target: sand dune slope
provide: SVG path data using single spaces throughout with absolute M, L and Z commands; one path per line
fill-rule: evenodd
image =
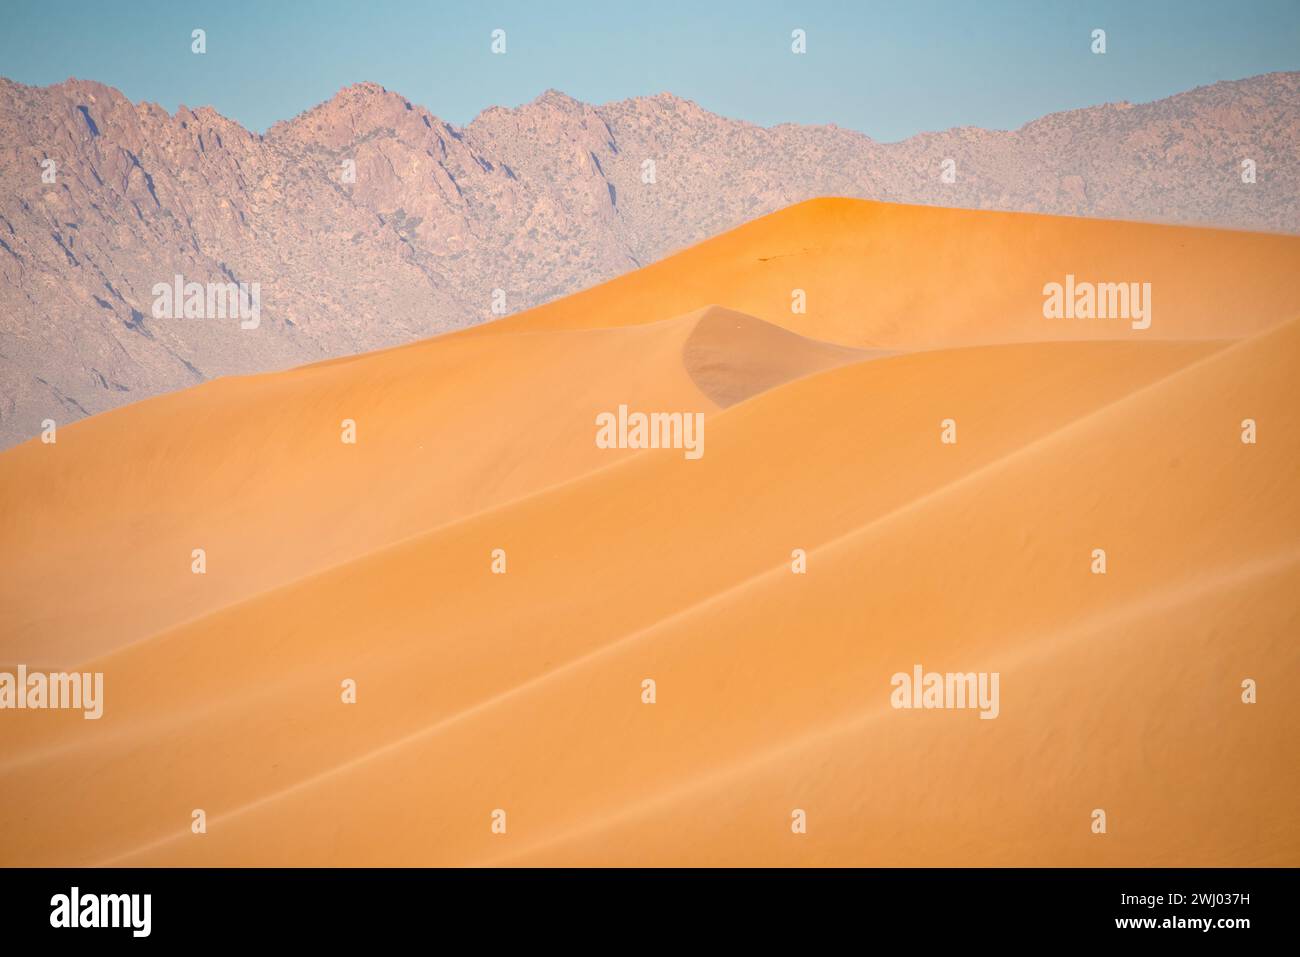
M 391 753 L 406 776 L 416 766 L 448 770 L 445 760 L 429 763 L 422 749 L 479 733 L 480 712 L 513 725 L 521 716 L 516 704 L 584 662 L 619 661 L 618 649 L 635 648 L 670 622 L 788 563 L 793 547 L 812 551 L 810 581 L 819 576 L 817 547 L 886 516 L 1092 411 L 1214 352 L 1205 345 L 1099 343 L 1074 347 L 1051 344 L 942 352 L 862 363 L 793 383 L 715 417 L 706 458 L 690 463 L 675 453 L 646 455 L 196 622 L 96 664 L 113 677 L 122 704 L 90 733 L 70 720 L 58 737 L 47 720 L 22 749 L 28 756 L 10 772 L 36 811 L 80 823 L 29 840 L 112 855 L 168 834 L 157 823 L 198 788 L 211 814 L 233 816 L 205 845 L 167 845 L 168 852 L 278 862 L 343 852 L 339 845 L 319 845 L 318 826 L 337 834 L 341 821 L 301 810 L 348 781 L 371 788 L 376 758 Z M 469 860 L 445 832 L 432 841 L 374 842 L 374 822 L 355 820 L 353 855 L 369 841 L 378 860 Z M 86 760 L 132 810 L 103 809 L 61 786 L 83 773 Z M 365 690 L 364 706 L 340 707 L 336 690 L 341 677 L 354 677 Z M 967 430 L 956 447 L 940 446 L 937 425 L 946 410 Z M 470 813 L 478 796 L 449 783 L 437 796 Z M 633 672 L 609 679 L 638 707 L 640 678 Z M 565 716 L 581 719 L 595 686 L 589 675 Z M 505 577 L 489 573 L 489 551 L 504 546 L 512 563 Z M 695 745 L 676 737 L 659 754 L 678 762 Z M 787 675 L 784 658 L 764 655 L 769 682 Z M 224 843 L 242 832 L 262 836 L 226 856 Z M 636 710 L 610 714 L 620 740 Z M 275 817 L 279 845 L 265 841 L 263 814 Z M 783 614 L 801 649 L 814 637 Z M 767 720 L 774 731 L 791 716 L 779 710 Z M 492 755 L 511 740 L 496 728 Z M 309 823 L 304 833 L 285 825 L 286 817 Z M 158 683 L 162 674 L 188 676 L 184 682 Z M 535 760 L 556 760 L 556 751 L 544 747 Z M 547 724 L 532 712 L 521 728 Z M 1013 386 L 999 395 L 987 385 L 1005 381 Z M 455 830 L 456 813 L 438 823 Z M 910 411 L 889 414 L 893 402 Z M 410 813 L 424 817 L 423 800 Z
M 476 332 L 262 378 L 226 381 L 102 416 L 0 456 L 4 519 L 0 661 L 55 662 L 104 672 L 105 715 L 17 710 L 0 714 L 0 862 L 32 864 L 995 864 L 1297 864 L 1300 835 L 1293 818 L 1300 711 L 1285 687 L 1297 670 L 1300 572 L 1300 329 L 1282 280 L 1263 266 L 1242 310 L 1220 310 L 1222 289 L 1188 312 L 1177 334 L 1057 341 L 993 308 L 1007 287 L 991 284 L 976 346 L 969 303 L 899 268 L 893 293 L 916 307 L 884 350 L 874 331 L 815 342 L 795 320 L 754 310 L 754 272 L 731 259 L 770 217 L 679 257 L 677 272 L 647 270 L 558 306 Z M 908 209 L 832 202 L 797 208 L 774 233 L 838 262 L 843 329 L 882 330 L 848 252 L 888 226 L 905 245 L 937 222 Z M 703 452 L 598 448 L 594 416 L 617 407 L 704 413 Z M 999 713 L 891 708 L 891 676 L 924 669 L 1000 675 Z M 1292 255 L 1272 237 L 1193 232 L 1160 269 L 1210 268 L 1237 255 Z M 1123 223 L 1068 237 L 1079 253 L 1137 270 L 1155 262 Z M 992 235 L 1021 222 L 945 219 L 980 260 Z M 717 270 L 717 295 L 684 310 L 706 269 Z M 207 575 L 190 573 L 193 540 L 212 542 Z M 356 418 L 358 444 L 340 443 L 338 422 Z M 1258 682 L 1259 703 L 1241 702 L 1243 680 Z M 192 811 L 205 810 L 207 833 L 191 832 Z M 1257 443 L 1241 442 L 1244 419 L 1257 423 Z M 1107 833 L 1091 830 L 1095 810 L 1106 811 Z M 647 318 L 655 288 L 666 311 Z
M 451 338 L 262 377 L 226 380 L 126 408 L 65 428 L 54 446 L 31 442 L 3 456 L 0 501 L 11 503 L 0 526 L 0 661 L 69 666 L 157 631 L 429 529 L 605 465 L 630 450 L 597 450 L 592 440 L 595 415 L 618 407 L 715 412 L 718 407 L 800 375 L 868 356 L 800 338 L 738 313 L 713 307 L 638 328 L 547 331 L 492 341 Z M 207 572 L 192 574 L 194 548 L 206 550 Z M 355 423 L 356 443 L 343 443 L 345 419 Z
M 666 626 L 625 658 L 626 673 L 654 673 L 662 689 L 677 688 L 670 719 L 635 721 L 618 748 L 637 752 L 636 784 L 613 799 L 568 811 L 579 798 L 558 785 L 533 805 L 567 820 L 513 849 L 479 842 L 490 860 L 556 864 L 610 862 L 761 864 L 1281 865 L 1300 859 L 1300 842 L 1291 808 L 1299 783 L 1300 709 L 1286 689 L 1300 662 L 1294 636 L 1300 623 L 1300 511 L 1293 490 L 1300 425 L 1293 371 L 1300 354 L 1300 325 L 1295 324 L 1145 389 L 820 550 L 807 582 L 777 570 Z M 970 712 L 894 710 L 887 702 L 887 675 L 918 663 L 941 670 L 997 670 L 1002 680 L 1001 713 L 987 722 Z M 1231 409 L 1250 409 L 1277 430 L 1270 448 L 1242 446 Z M 695 763 L 683 767 L 690 727 L 727 728 L 735 737 L 695 745 Z M 804 841 L 786 826 L 793 807 L 822 820 Z M 592 735 L 558 721 L 554 733 L 586 756 Z M 1275 688 L 1266 705 L 1241 704 L 1241 681 Z M 593 684 L 590 672 L 545 689 L 557 700 Z M 1106 545 L 1111 563 L 1105 578 L 1089 573 L 1090 548 Z M 1108 834 L 1092 834 L 1090 816 L 1097 807 L 1108 812 Z M 612 757 L 608 751 L 592 758 L 593 770 Z M 780 658 L 780 673 L 757 664 Z

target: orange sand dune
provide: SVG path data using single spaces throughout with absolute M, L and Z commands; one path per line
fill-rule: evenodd
M 48 711 L 0 711 L 0 862 L 36 864 L 1296 864 L 1297 712 L 1284 687 L 1299 665 L 1300 508 L 1292 491 L 1300 471 L 1300 330 L 1284 272 L 1297 243 L 1270 236 L 824 201 L 796 206 L 596 290 L 479 330 L 273 376 L 223 381 L 96 418 L 0 456 L 4 525 L 0 661 L 53 662 L 105 673 L 105 717 Z M 887 290 L 855 256 L 866 249 L 915 247 L 942 224 L 942 250 L 969 244 L 968 282 L 997 234 L 1038 260 L 1100 264 L 1124 277 L 1216 275 L 1217 285 L 1147 331 L 1068 343 L 1046 319 L 1013 315 L 1009 288 L 1037 267 L 1010 256 L 972 307 L 934 267 L 897 262 Z M 705 412 L 705 453 L 596 448 L 595 415 L 618 407 Z M 919 663 L 931 670 L 1000 673 L 1000 713 L 892 709 L 890 677 Z M 810 250 L 784 277 L 837 297 L 842 314 L 796 316 L 760 308 L 761 275 L 742 257 L 780 241 Z M 211 542 L 207 575 L 189 572 L 194 540 Z M 357 445 L 338 441 L 342 417 L 357 419 Z M 1242 679 L 1259 682 L 1259 704 L 1241 703 Z M 1093 548 L 1107 549 L 1107 574 L 1092 574 Z M 1258 422 L 1258 444 L 1240 441 L 1244 418 Z M 190 832 L 192 809 L 205 809 L 207 834 Z M 1095 808 L 1107 811 L 1108 833 L 1091 833 Z M 339 700 L 343 679 L 357 682 L 356 704 Z M 794 809 L 807 812 L 807 834 L 791 833 Z M 506 574 L 492 573 L 493 549 L 509 556 Z M 508 814 L 506 834 L 492 832 L 494 809 Z M 656 703 L 642 703 L 644 679 L 656 681 Z M 841 331 L 809 339 L 816 321 Z M 939 441 L 949 418 L 959 441 Z
M 172 625 L 605 464 L 630 452 L 597 449 L 592 440 L 595 415 L 625 402 L 632 408 L 707 411 L 776 383 L 864 356 L 790 335 L 742 314 L 714 308 L 632 330 L 561 330 L 510 337 L 509 344 L 449 336 L 411 347 L 261 377 L 219 380 L 186 392 L 138 404 L 65 428 L 54 447 L 31 441 L 10 453 L 0 474 L 0 499 L 22 504 L 5 512 L 0 584 L 0 661 L 71 665 Z M 719 360 L 716 330 L 725 325 L 734 354 Z M 191 574 L 194 548 L 206 550 L 207 574 Z M 357 443 L 341 442 L 343 420 L 356 422 Z M 560 403 L 566 414 L 552 415 L 551 403 Z M 129 543 L 125 562 L 117 543 Z
M 1031 214 L 967 210 L 829 198 L 801 203 L 763 217 L 661 261 L 565 299 L 458 334 L 476 336 L 517 330 L 641 324 L 717 302 L 808 336 L 849 346 L 902 350 L 1043 339 L 1137 338 L 1142 340 L 1235 337 L 1251 334 L 1300 313 L 1300 237 Z M 1151 282 L 1153 306 L 1152 325 L 1141 332 L 1122 320 L 1043 319 L 1043 286 L 1050 282 L 1063 283 L 1068 273 L 1085 282 Z M 806 314 L 792 314 L 792 292 L 805 292 Z

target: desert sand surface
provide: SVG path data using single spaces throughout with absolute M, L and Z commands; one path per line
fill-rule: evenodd
M 41 709 L 0 711 L 0 864 L 165 865 L 1299 865 L 1300 707 L 1288 690 L 1300 668 L 1300 287 L 1300 237 L 827 199 L 792 206 L 601 286 L 513 317 L 408 346 L 263 376 L 227 378 L 92 417 L 0 454 L 0 666 L 103 672 L 104 716 Z M 1043 286 L 1070 273 L 1082 280 L 1152 283 L 1152 322 L 1043 318 Z M 925 669 L 1000 674 L 999 714 L 891 707 L 891 675 Z M 703 414 L 703 451 L 598 447 L 596 416 L 619 408 Z M 206 549 L 206 573 L 191 572 L 194 548 Z M 1243 680 L 1258 684 L 1258 702 L 1242 703 Z M 340 441 L 343 420 L 355 422 L 356 444 Z

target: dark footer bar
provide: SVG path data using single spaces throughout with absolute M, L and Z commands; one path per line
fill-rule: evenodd
M 685 870 L 168 869 L 0 869 L 0 923 L 6 940 L 72 938 L 91 945 L 113 938 L 139 946 L 162 943 L 269 941 L 336 944 L 348 940 L 396 942 L 433 931 L 446 944 L 461 938 L 490 944 L 510 939 L 565 940 L 611 933 L 658 940 L 663 934 L 721 935 L 731 941 L 809 940 L 831 934 L 920 934 L 927 940 L 978 936 L 981 941 L 1128 937 L 1175 946 L 1205 939 L 1228 945 L 1256 933 L 1291 935 L 1295 869 Z

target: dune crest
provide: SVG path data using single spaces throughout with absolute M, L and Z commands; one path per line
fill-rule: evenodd
M 1254 334 L 1300 312 L 1300 287 L 1289 278 L 1300 269 L 1300 236 L 896 204 L 827 196 L 789 206 L 640 269 L 567 298 L 454 334 L 473 337 L 529 329 L 643 324 L 717 303 L 811 338 L 855 348 L 903 351 L 1023 341 L 1102 339 L 1167 340 L 1237 338 Z M 1044 287 L 1069 276 L 1092 283 L 1150 282 L 1155 310 L 1150 329 L 1134 330 L 1128 321 L 1044 318 Z M 791 310 L 800 293 L 806 311 Z

